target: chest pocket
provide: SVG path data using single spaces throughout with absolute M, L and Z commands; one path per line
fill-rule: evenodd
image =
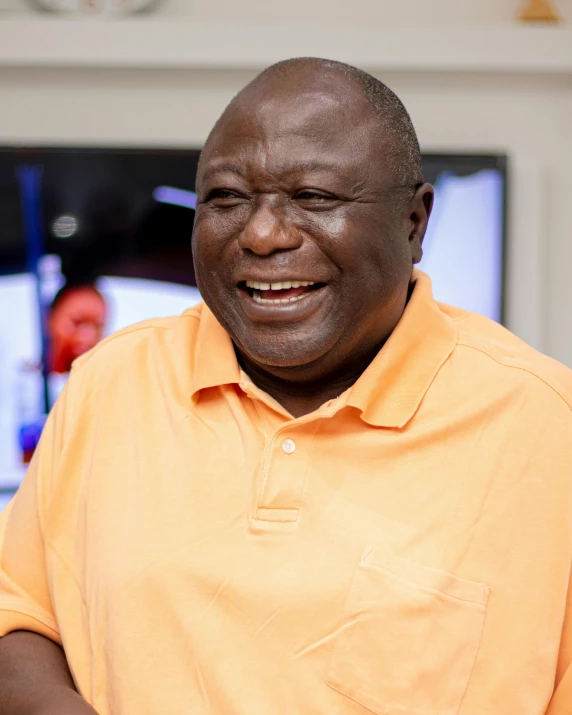
M 485 585 L 461 579 L 445 572 L 411 563 L 386 550 L 368 547 L 357 569 L 346 604 L 342 625 L 335 643 L 326 678 L 328 685 L 379 715 L 457 715 L 472 672 L 482 633 L 489 590 Z

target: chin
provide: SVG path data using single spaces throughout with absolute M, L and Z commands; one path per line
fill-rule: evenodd
M 249 354 L 250 359 L 262 367 L 275 368 L 280 368 L 284 369 L 291 368 L 293 369 L 302 368 L 307 365 L 314 362 L 314 358 L 307 359 L 303 356 L 298 355 L 294 356 L 289 356 L 274 354 L 253 354 Z
M 321 344 L 310 344 L 306 341 L 290 341 L 284 342 L 280 341 L 277 345 L 269 345 L 267 341 L 261 342 L 250 342 L 241 346 L 242 352 L 246 354 L 249 360 L 264 368 L 291 369 L 295 371 L 314 365 L 329 352 L 332 346 Z

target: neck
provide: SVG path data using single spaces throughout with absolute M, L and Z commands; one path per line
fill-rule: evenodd
M 287 410 L 292 416 L 297 418 L 315 411 L 326 402 L 339 396 L 353 385 L 359 378 L 377 354 L 381 346 L 378 346 L 359 361 L 354 362 L 335 373 L 311 379 L 305 379 L 300 368 L 282 370 L 278 368 L 272 369 L 253 362 L 245 355 L 237 350 L 237 357 L 240 365 L 256 386 L 265 391 Z
M 263 365 L 254 361 L 235 346 L 235 351 L 239 364 L 256 386 L 265 391 L 287 410 L 291 415 L 297 418 L 313 412 L 326 402 L 337 397 L 354 385 L 382 348 L 400 319 L 413 291 L 414 283 L 410 281 L 405 300 L 397 312 L 389 330 L 375 340 L 357 356 L 355 348 L 341 358 L 341 364 L 337 367 L 324 370 L 324 362 L 286 368 Z

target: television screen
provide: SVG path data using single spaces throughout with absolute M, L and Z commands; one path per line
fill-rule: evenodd
M 16 148 L 0 148 L 0 511 L 18 486 L 37 443 L 47 413 L 65 383 L 73 359 L 93 347 L 104 336 L 142 319 L 177 314 L 200 301 L 193 270 L 190 240 L 196 199 L 194 189 L 199 150 Z M 424 155 L 425 178 L 436 186 L 436 200 L 420 267 L 431 275 L 437 299 L 481 313 L 497 321 L 502 321 L 503 271 L 506 181 L 506 162 L 503 156 Z
M 419 267 L 430 275 L 437 300 L 482 314 L 498 322 L 503 321 L 503 291 L 506 203 L 506 158 L 502 156 L 454 156 L 425 154 L 424 159 L 425 179 L 435 186 L 435 203 L 423 245 L 424 255 Z

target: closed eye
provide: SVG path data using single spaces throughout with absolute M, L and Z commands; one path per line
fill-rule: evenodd
M 216 188 L 209 191 L 205 199 L 205 203 L 210 203 L 216 206 L 227 207 L 233 206 L 245 199 L 239 194 L 231 190 L 222 188 Z
M 299 199 L 322 200 L 326 200 L 336 198 L 330 195 L 322 193 L 314 190 L 309 190 L 307 189 L 299 191 L 295 194 L 294 198 Z
M 299 203 L 305 208 L 312 210 L 313 209 L 328 209 L 337 206 L 341 201 L 339 197 L 326 193 L 309 189 L 305 189 L 297 192 L 293 195 L 293 200 Z

